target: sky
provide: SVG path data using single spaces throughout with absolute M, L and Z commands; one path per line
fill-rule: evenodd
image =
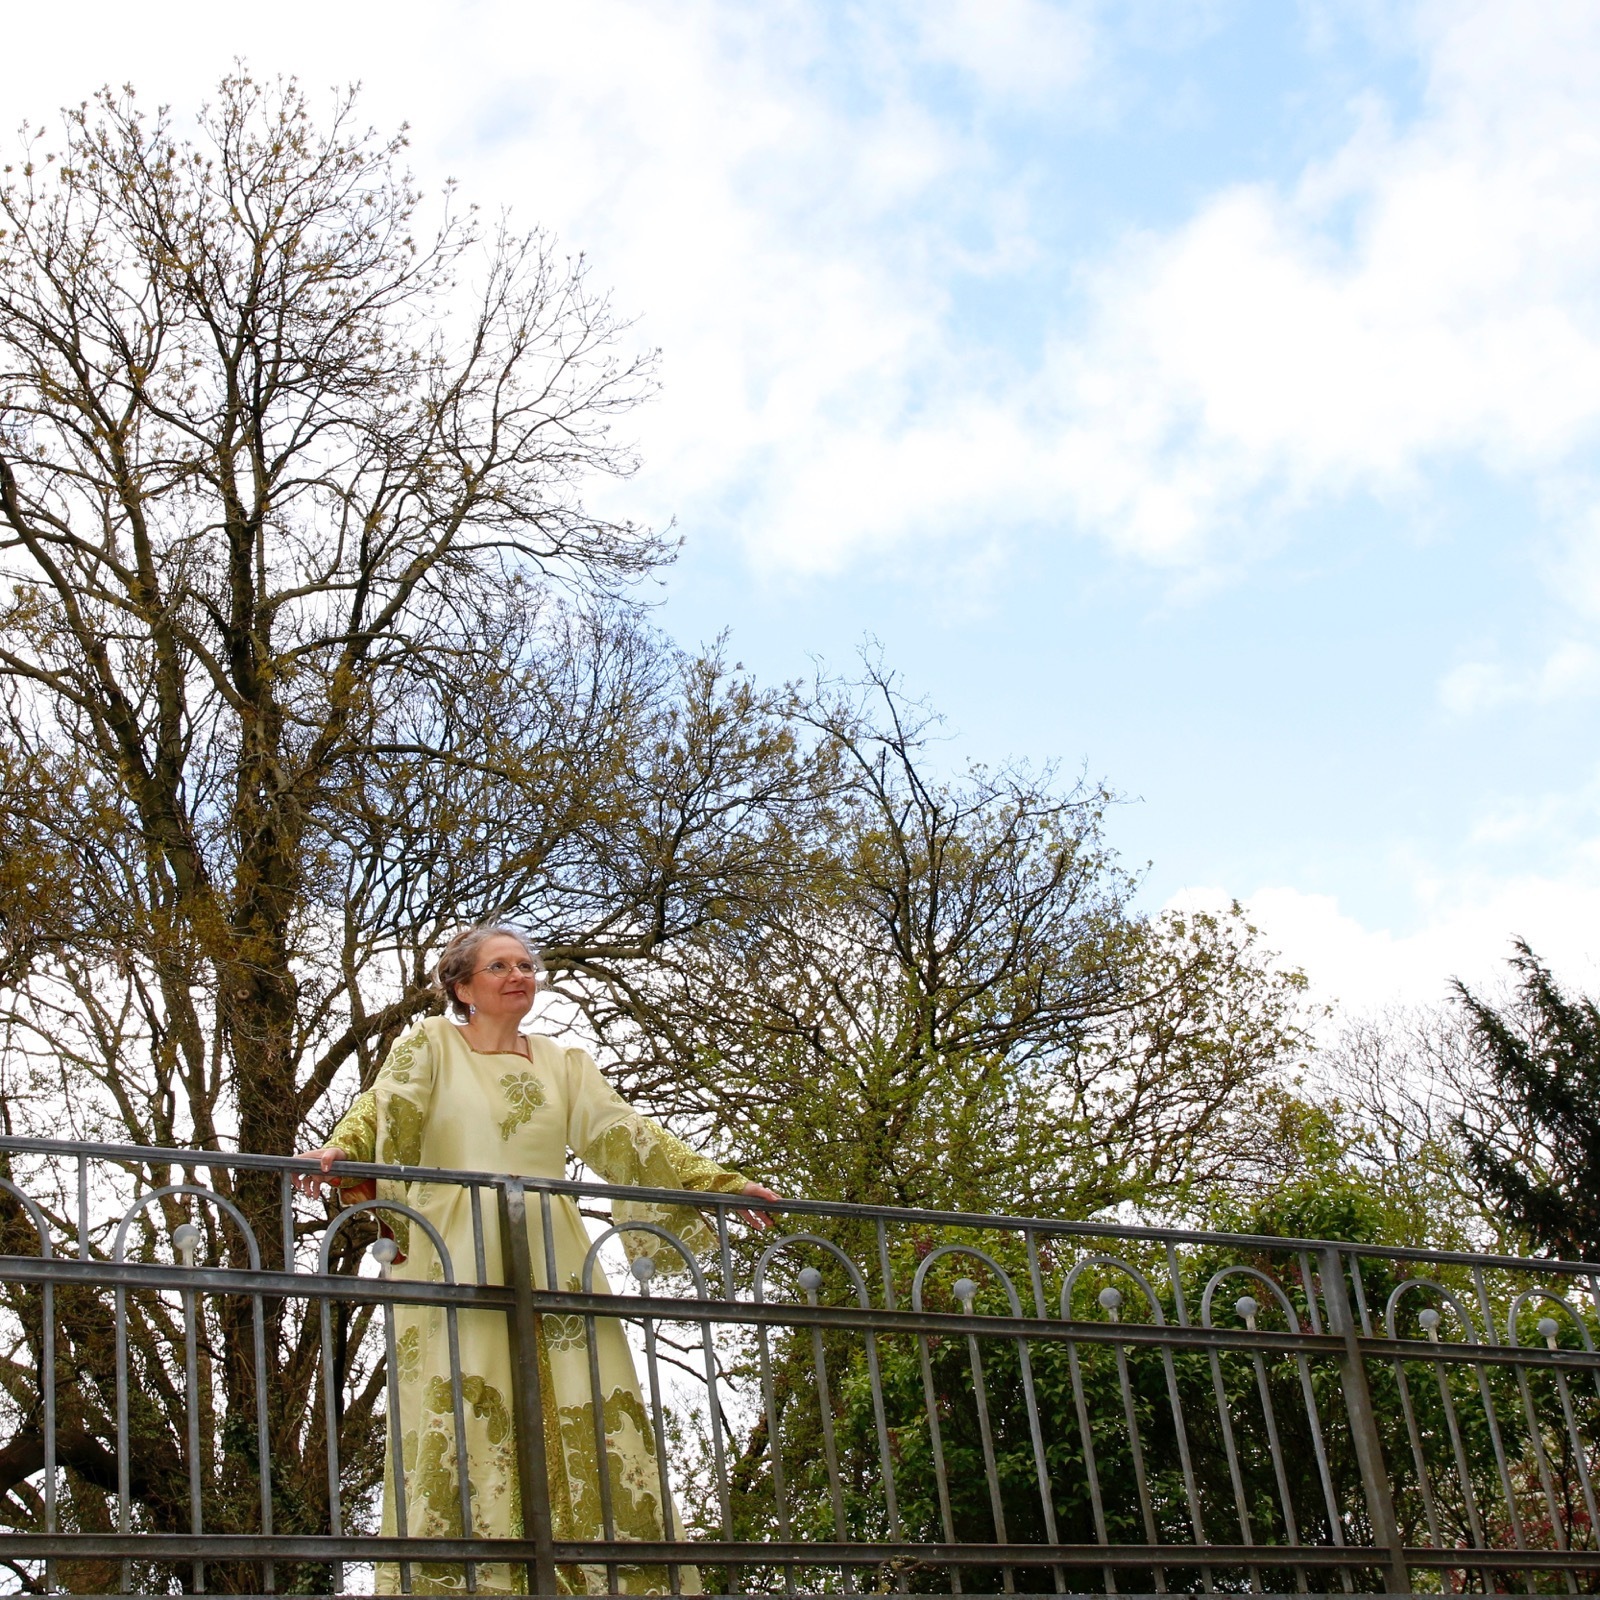
M 649 0 L 125 6 L 78 0 L 70 15 L 1 0 L 0 121 L 41 123 L 109 80 L 188 113 L 237 58 L 259 74 L 295 74 L 316 96 L 355 81 L 376 127 L 408 123 L 416 175 L 581 250 L 643 347 L 661 348 L 663 394 L 635 420 L 642 471 L 594 496 L 603 508 L 676 528 L 684 552 L 659 593 L 661 622 L 689 646 L 728 632 L 734 657 L 769 681 L 850 664 L 868 640 L 946 717 L 946 759 L 1051 763 L 1118 791 L 1109 829 L 1151 908 L 1241 900 L 1273 946 L 1346 1009 L 1438 1001 L 1452 976 L 1489 983 L 1520 935 L 1572 982 L 1600 990 L 1600 6 L 1278 0 L 877 0 L 870 4 Z

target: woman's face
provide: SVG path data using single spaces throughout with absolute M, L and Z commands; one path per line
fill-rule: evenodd
M 485 1019 L 521 1019 L 531 1007 L 537 990 L 537 982 L 531 954 L 517 939 L 508 935 L 494 935 L 479 948 L 476 969 L 470 979 L 455 986 L 458 998 Z

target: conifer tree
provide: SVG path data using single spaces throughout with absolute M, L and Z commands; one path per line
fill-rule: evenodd
M 1458 981 L 1455 986 L 1475 1046 L 1506 1115 L 1498 1125 L 1463 1126 L 1469 1161 L 1477 1177 L 1536 1246 L 1562 1257 L 1600 1260 L 1600 1005 L 1586 996 L 1568 996 L 1526 943 L 1518 939 L 1512 963 L 1520 977 L 1516 997 L 1502 1009 L 1492 1006 Z

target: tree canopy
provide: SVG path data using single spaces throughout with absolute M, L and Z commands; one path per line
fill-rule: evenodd
M 1591 997 L 1568 995 L 1525 942 L 1518 939 L 1511 962 L 1519 982 L 1510 1003 L 1498 1008 L 1460 983 L 1455 986 L 1478 1065 L 1491 1088 L 1499 1116 L 1465 1119 L 1463 1133 L 1471 1170 L 1530 1241 L 1550 1253 L 1586 1261 L 1600 1260 L 1600 1008 Z
M 590 510 L 589 486 L 637 466 L 620 426 L 655 387 L 655 367 L 589 277 L 546 233 L 484 225 L 449 192 L 426 204 L 402 168 L 402 142 L 365 132 L 347 95 L 319 120 L 294 84 L 262 84 L 237 73 L 188 131 L 118 91 L 68 113 L 56 148 L 32 134 L 0 180 L 0 1103 L 7 1129 L 282 1154 L 320 1141 L 402 1029 L 435 1004 L 427 971 L 443 936 L 464 922 L 511 915 L 539 938 L 570 1022 L 594 1040 L 626 1094 L 793 1192 L 930 1205 L 1191 1210 L 1266 1133 L 1267 1088 L 1305 1045 L 1298 975 L 1279 971 L 1239 915 L 1149 919 L 1104 833 L 1111 792 L 1017 765 L 990 771 L 943 759 L 927 712 L 873 659 L 856 680 L 761 686 L 716 647 L 682 652 L 654 626 L 637 584 L 671 558 L 661 535 Z M 80 1374 L 62 1447 L 72 1489 L 65 1516 L 93 1526 L 113 1424 L 102 1318 L 88 1306 L 61 1314 L 61 1359 Z M 275 1306 L 267 1364 L 276 1460 L 315 1462 L 315 1328 Z M 153 1380 L 138 1423 L 151 1469 L 134 1488 L 149 1526 L 182 1526 L 180 1411 Z M 353 1495 L 373 1482 L 380 1368 L 350 1368 L 342 1425 Z M 244 1328 L 216 1328 L 221 1412 L 250 1417 L 256 1383 Z M 37 1398 L 27 1366 L 4 1369 L 16 1431 L 0 1454 L 0 1487 L 25 1479 Z M 130 1303 L 131 1340 L 153 1376 L 171 1352 L 159 1307 Z M 212 1176 L 278 1250 L 273 1186 Z M 313 1526 L 327 1489 L 309 1469 L 283 1492 Z M 350 1230 L 335 1269 L 352 1270 L 363 1239 Z

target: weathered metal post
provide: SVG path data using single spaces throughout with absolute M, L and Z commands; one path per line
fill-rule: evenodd
M 532 1255 L 529 1240 L 526 1190 L 520 1181 L 511 1178 L 498 1184 L 504 1277 L 514 1296 L 509 1325 L 518 1472 L 524 1535 L 535 1544 L 535 1558 L 528 1566 L 529 1595 L 555 1597 L 559 1591 L 554 1557 L 543 1405 L 539 1374 L 540 1321 L 534 1300 Z
M 1346 1287 L 1340 1251 L 1331 1247 L 1321 1252 L 1321 1286 L 1331 1333 L 1343 1340 L 1344 1349 L 1339 1359 L 1343 1395 L 1376 1546 L 1388 1553 L 1383 1572 L 1386 1592 L 1400 1594 L 1413 1592 L 1393 1504 L 1392 1491 L 1359 1339 Z

